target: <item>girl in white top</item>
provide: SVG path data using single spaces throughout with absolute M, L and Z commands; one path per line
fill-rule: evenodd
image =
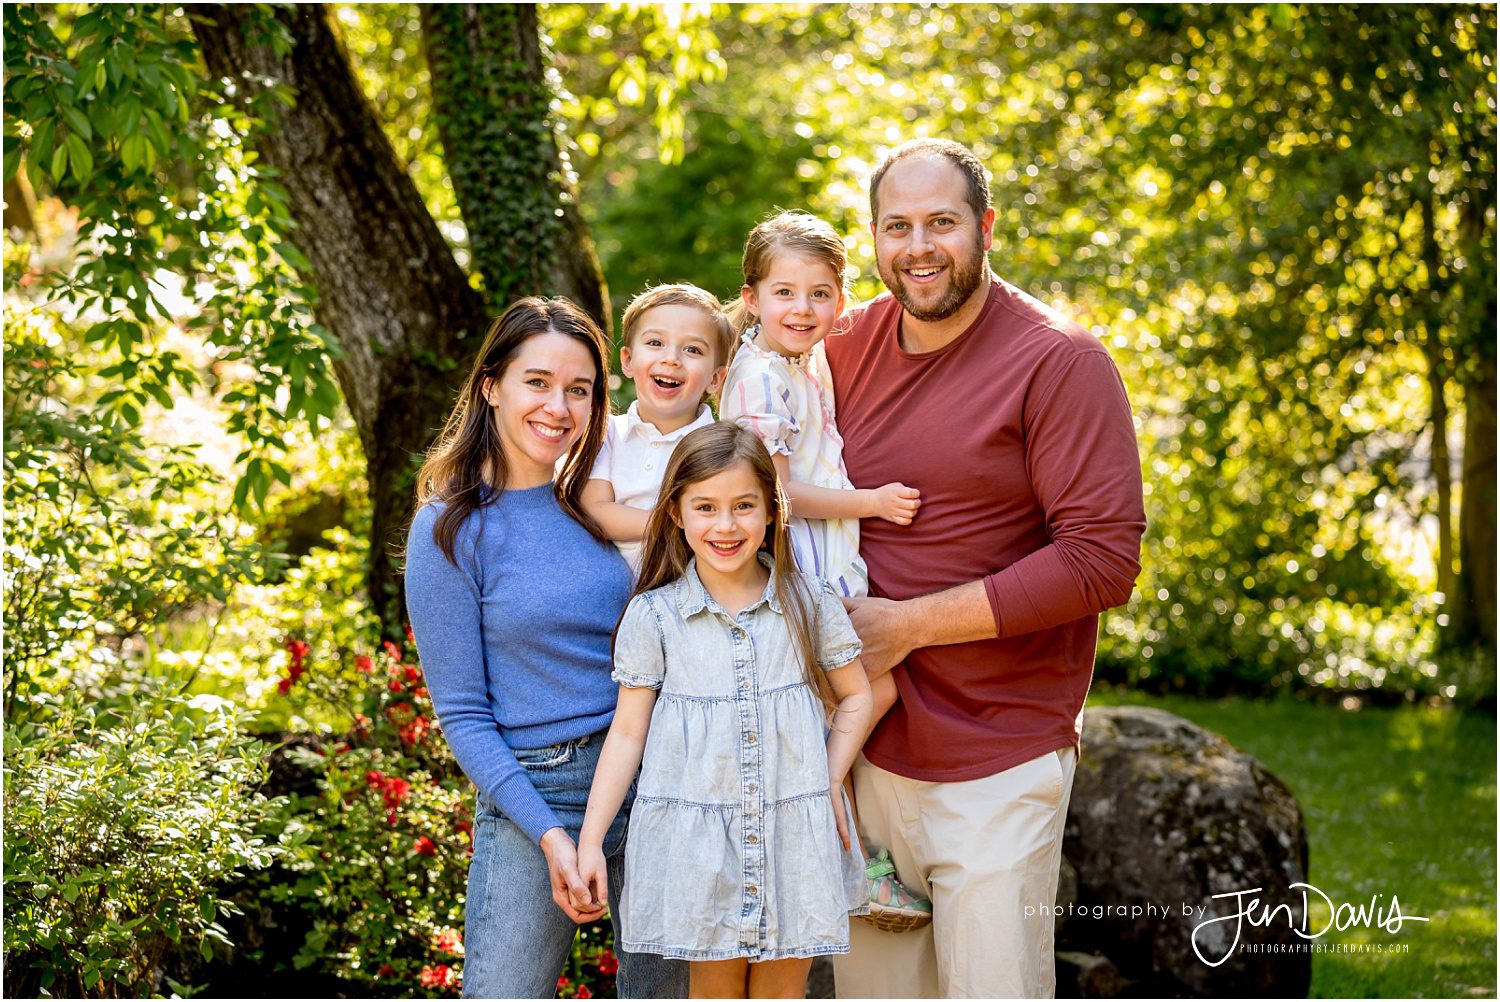
M 919 491 L 897 482 L 860 490 L 849 481 L 842 458 L 842 439 L 836 426 L 833 384 L 822 343 L 844 308 L 847 258 L 843 241 L 829 224 L 806 213 L 782 211 L 756 226 L 748 236 L 742 260 L 743 284 L 739 301 L 725 306 L 740 335 L 720 397 L 720 416 L 750 430 L 765 443 L 790 502 L 790 539 L 799 569 L 825 579 L 841 597 L 865 596 L 868 588 L 866 567 L 858 554 L 858 519 L 880 517 L 899 525 L 909 525 L 921 507 Z M 872 914 L 894 923 L 904 920 L 895 914 L 931 908 L 900 888 L 883 870 L 878 878 L 872 870 Z M 889 673 L 871 681 L 874 723 L 894 704 L 898 693 Z M 922 922 L 920 913 L 904 921 Z M 880 856 L 871 866 L 884 866 Z

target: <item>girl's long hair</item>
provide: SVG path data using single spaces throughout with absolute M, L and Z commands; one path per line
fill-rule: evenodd
M 658 500 L 648 522 L 643 541 L 643 563 L 634 592 L 637 596 L 683 577 L 693 554 L 676 518 L 686 489 L 742 463 L 749 464 L 773 515 L 765 543 L 773 557 L 772 584 L 803 669 L 804 678 L 828 711 L 836 708 L 830 684 L 817 663 L 812 596 L 804 578 L 797 569 L 788 531 L 789 505 L 768 452 L 757 435 L 732 423 L 721 421 L 689 433 L 678 443 L 668 462 Z
M 608 542 L 603 531 L 580 505 L 579 498 L 602 443 L 609 411 L 607 345 L 601 330 L 587 314 L 567 299 L 528 297 L 516 301 L 491 326 L 437 443 L 432 447 L 417 476 L 416 497 L 418 508 L 429 501 L 442 501 L 446 505 L 434 524 L 434 538 L 450 562 L 456 562 L 454 545 L 459 528 L 473 511 L 492 502 L 507 481 L 508 471 L 502 444 L 490 407 L 483 395 L 486 382 L 500 378 L 523 344 L 531 338 L 553 331 L 583 342 L 596 366 L 588 424 L 567 454 L 561 472 L 554 478 L 554 492 L 561 508 L 599 540 Z
M 778 252 L 789 251 L 801 254 L 827 264 L 834 273 L 848 303 L 847 253 L 844 243 L 832 226 L 824 220 L 803 211 L 781 210 L 755 226 L 747 237 L 742 256 L 742 284 L 754 287 L 766 277 Z M 736 295 L 723 304 L 725 313 L 729 317 L 735 336 L 733 343 L 737 347 L 739 336 L 753 324 L 756 318 L 752 315 L 740 296 Z

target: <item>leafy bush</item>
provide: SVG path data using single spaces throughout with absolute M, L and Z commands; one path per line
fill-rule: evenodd
M 472 786 L 458 769 L 439 730 L 421 670 L 398 644 L 387 642 L 374 654 L 354 654 L 325 638 L 288 639 L 275 684 L 276 700 L 301 704 L 299 710 L 277 710 L 296 719 L 328 719 L 347 713 L 347 730 L 290 747 L 284 757 L 311 777 L 314 792 L 291 795 L 278 825 L 287 854 L 273 868 L 255 876 L 242 896 L 247 912 L 303 916 L 305 929 L 295 950 L 249 951 L 244 959 L 259 969 L 286 969 L 332 977 L 345 990 L 379 996 L 457 996 L 462 981 L 462 934 L 468 861 L 472 853 Z M 616 965 L 608 922 L 584 926 L 557 988 L 562 997 L 588 998 L 613 993 Z
M 210 696 L 183 697 L 145 691 L 126 709 L 99 711 L 88 698 L 67 697 L 31 721 L 5 726 L 5 974 L 9 996 L 115 997 L 184 989 L 167 979 L 165 963 L 172 953 L 194 948 L 208 959 L 217 945 L 229 946 L 218 916 L 234 908 L 219 892 L 235 876 L 266 866 L 277 852 L 258 831 L 269 804 L 257 791 L 265 775 L 261 744 L 243 738 L 230 703 Z

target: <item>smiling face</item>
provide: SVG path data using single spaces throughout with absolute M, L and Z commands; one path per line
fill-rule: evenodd
M 483 396 L 492 409 L 507 468 L 506 489 L 522 489 L 551 482 L 555 465 L 587 427 L 595 383 L 599 375 L 591 353 L 582 341 L 551 330 L 526 339 L 497 377 L 484 382 Z
M 968 203 L 965 175 L 945 158 L 933 156 L 907 159 L 894 164 L 881 179 L 878 192 L 879 217 L 872 222 L 878 271 L 883 281 L 907 313 L 921 322 L 943 321 L 961 310 L 986 284 L 988 269 L 986 255 L 992 240 L 993 209 L 977 219 Z
M 762 348 L 789 356 L 798 356 L 808 351 L 827 336 L 844 307 L 844 296 L 839 276 L 831 265 L 822 259 L 791 250 L 776 250 L 763 278 L 754 284 L 741 287 L 742 299 L 749 311 L 759 319 L 761 328 L 759 343 Z
M 641 418 L 654 424 L 661 433 L 671 432 L 693 422 L 704 398 L 718 390 L 726 372 L 716 348 L 717 338 L 713 319 L 695 305 L 667 304 L 648 309 L 636 320 L 629 345 L 621 350 L 621 369 L 624 376 L 633 380 L 637 391 L 637 407 Z
M 748 461 L 739 461 L 710 478 L 690 483 L 682 490 L 675 519 L 681 527 L 689 547 L 697 558 L 698 572 L 707 587 L 717 583 L 742 587 L 767 574 L 756 557 L 774 515 L 760 481 Z

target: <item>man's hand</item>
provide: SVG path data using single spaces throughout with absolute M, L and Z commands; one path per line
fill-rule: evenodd
M 599 917 L 603 910 L 603 904 L 593 903 L 589 888 L 580 875 L 575 844 L 562 827 L 553 827 L 543 834 L 539 844 L 547 860 L 553 901 L 576 923 L 589 922 Z
M 843 598 L 844 605 L 863 647 L 860 658 L 868 677 L 875 678 L 887 673 L 904 659 L 917 644 L 910 631 L 904 603 L 881 598 Z

